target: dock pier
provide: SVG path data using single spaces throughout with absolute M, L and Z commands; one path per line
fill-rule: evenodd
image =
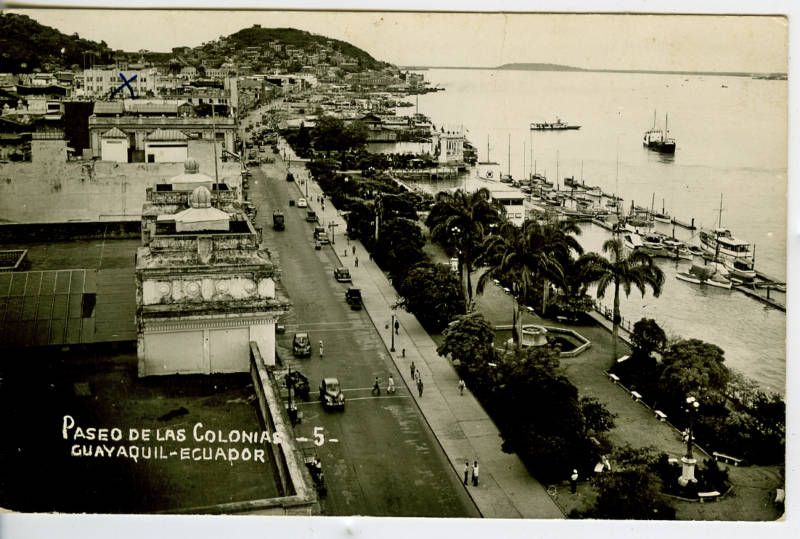
M 687 223 L 676 218 L 672 218 L 671 223 L 675 225 L 679 226 L 688 230 L 696 230 L 695 222 L 695 218 L 691 218 L 691 222 Z

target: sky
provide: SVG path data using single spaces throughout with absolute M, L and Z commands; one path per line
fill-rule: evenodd
M 398 65 L 459 66 L 493 66 L 515 62 L 557 63 L 586 68 L 767 72 L 788 72 L 788 21 L 780 16 L 659 15 L 493 13 L 389 12 L 252 11 L 27 9 L 6 11 L 26 14 L 43 24 L 96 41 L 104 40 L 113 49 L 167 51 L 176 46 L 196 46 L 256 24 L 266 27 L 293 27 L 349 42 L 364 49 L 377 59 Z

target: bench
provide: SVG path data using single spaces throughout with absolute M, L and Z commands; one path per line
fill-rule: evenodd
M 655 410 L 654 412 L 655 416 L 659 421 L 664 422 L 666 421 L 667 417 L 667 415 L 663 412 L 659 410 Z
M 620 377 L 612 373 L 609 373 L 608 376 L 610 381 L 615 384 L 620 382 Z
M 732 464 L 737 467 L 744 461 L 741 459 L 724 454 L 714 451 L 712 455 L 716 461 L 721 460 L 729 464 Z
M 631 395 L 634 401 L 638 402 L 642 400 L 642 395 L 636 391 L 631 391 Z
M 703 503 L 708 500 L 715 501 L 722 494 L 718 491 L 710 491 L 708 492 L 699 492 L 698 497 L 700 502 Z

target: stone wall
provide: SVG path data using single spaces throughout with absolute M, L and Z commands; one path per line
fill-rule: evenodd
M 15 163 L 0 163 L 0 223 L 38 223 L 78 221 L 120 221 L 139 218 L 146 194 L 146 188 L 165 182 L 184 171 L 184 163 L 118 163 L 99 161 L 77 161 L 46 160 L 42 161 Z M 220 181 L 241 189 L 240 164 L 235 162 L 219 163 L 218 170 Z M 198 159 L 202 172 L 214 178 L 213 153 L 210 159 L 193 155 L 190 147 L 189 155 Z

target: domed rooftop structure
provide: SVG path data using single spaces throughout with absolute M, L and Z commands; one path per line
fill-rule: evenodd
M 201 185 L 193 190 L 189 198 L 189 206 L 192 208 L 211 208 L 211 192 L 205 186 Z
M 168 183 L 171 183 L 174 191 L 194 191 L 195 188 L 201 185 L 205 187 L 210 191 L 214 182 L 212 178 L 199 172 L 199 164 L 197 160 L 193 158 L 188 158 L 184 163 L 184 173 L 171 178 Z

